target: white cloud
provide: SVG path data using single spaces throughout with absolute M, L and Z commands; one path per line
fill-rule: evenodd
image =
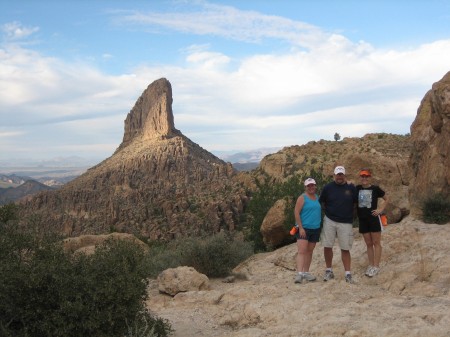
M 19 22 L 15 21 L 13 22 L 6 23 L 1 26 L 1 30 L 7 40 L 20 40 L 26 38 L 39 31 L 39 27 L 26 27 Z
M 166 12 L 162 13 L 154 12 L 146 13 L 135 11 L 126 12 L 122 11 L 115 12 L 117 22 L 128 25 L 136 25 L 144 27 L 151 32 L 157 32 L 161 30 L 170 30 L 185 34 L 208 35 L 221 37 L 232 40 L 258 44 L 267 39 L 273 39 L 286 42 L 297 48 L 311 49 L 320 47 L 328 38 L 333 39 L 340 38 L 345 40 L 344 36 L 339 37 L 335 34 L 329 33 L 313 25 L 273 15 L 267 15 L 254 11 L 240 10 L 230 6 L 213 4 L 203 1 L 189 2 L 185 12 Z

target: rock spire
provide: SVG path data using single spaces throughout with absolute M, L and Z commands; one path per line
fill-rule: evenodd
M 144 91 L 136 102 L 134 106 L 125 119 L 124 131 L 124 135 L 122 143 L 119 147 L 120 150 L 136 140 L 147 141 L 157 139 L 166 139 L 181 134 L 174 126 L 174 119 L 172 109 L 172 90 L 170 82 L 166 78 L 162 78 L 150 84 Z

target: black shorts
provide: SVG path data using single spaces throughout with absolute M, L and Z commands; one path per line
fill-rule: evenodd
M 301 238 L 299 232 L 300 231 L 297 231 L 296 236 L 297 240 L 307 240 L 308 242 L 315 243 L 319 242 L 320 238 L 320 236 L 321 228 L 313 229 L 304 228 L 304 229 L 306 233 L 306 238 Z
M 377 232 L 381 232 L 381 226 L 377 216 L 376 221 L 371 220 L 373 219 L 368 220 L 362 219 L 359 220 L 359 233 L 364 234 L 364 233 Z

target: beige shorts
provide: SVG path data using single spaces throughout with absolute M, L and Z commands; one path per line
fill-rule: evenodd
M 324 220 L 321 235 L 321 243 L 323 247 L 333 248 L 336 236 L 338 237 L 339 246 L 341 250 L 349 250 L 352 248 L 353 240 L 353 225 L 348 223 L 341 223 L 333 221 L 324 215 Z

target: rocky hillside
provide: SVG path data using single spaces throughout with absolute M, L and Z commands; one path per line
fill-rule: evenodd
M 380 185 L 389 193 L 391 202 L 387 210 L 391 222 L 398 222 L 409 213 L 408 189 L 411 174 L 408 162 L 411 151 L 410 137 L 406 135 L 399 135 L 380 133 L 378 134 L 368 134 L 361 138 L 345 138 L 340 141 L 312 141 L 304 145 L 298 145 L 287 147 L 276 153 L 267 156 L 262 160 L 258 169 L 252 172 L 253 177 L 260 180 L 267 176 L 272 181 L 283 181 L 294 175 L 301 175 L 312 170 L 331 177 L 335 166 L 342 165 L 346 168 L 348 180 L 357 183 L 361 182 L 358 175 L 360 169 L 366 167 L 371 168 L 373 175 L 373 183 Z
M 179 235 L 187 235 L 218 232 L 222 228 L 233 230 L 246 201 L 245 190 L 231 179 L 235 173 L 231 165 L 224 162 L 188 139 L 179 130 L 175 129 L 172 110 L 172 92 L 170 83 L 164 78 L 152 83 L 143 93 L 126 118 L 123 141 L 113 155 L 55 192 L 41 193 L 23 206 L 24 215 L 37 214 L 43 219 L 46 225 L 70 236 L 107 233 L 117 231 L 132 233 L 155 239 L 171 239 Z

